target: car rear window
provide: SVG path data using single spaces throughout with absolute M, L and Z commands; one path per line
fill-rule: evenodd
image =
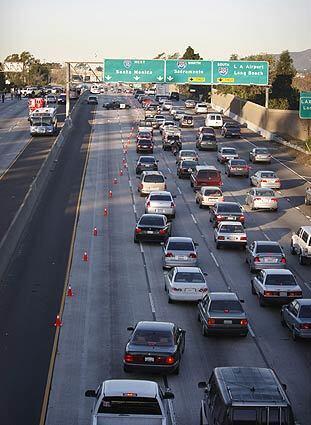
M 226 126 L 226 128 L 230 127 L 231 128 L 240 128 L 239 124 L 238 124 L 231 122 L 227 122 L 225 126 Z
M 261 175 L 261 177 L 268 178 L 276 178 L 276 177 L 275 173 L 271 172 L 262 172 Z
M 223 311 L 236 312 L 243 312 L 242 306 L 241 305 L 239 301 L 233 300 L 212 300 L 210 306 L 210 311 L 219 312 L 217 311 L 225 312 Z
M 221 234 L 222 233 L 245 233 L 245 232 L 242 225 L 225 225 L 225 224 L 221 226 L 219 230 Z
M 204 283 L 205 281 L 203 275 L 200 273 L 179 272 L 177 272 L 175 276 L 174 281 L 180 283 L 185 283 L 189 282 L 194 283 Z
M 194 161 L 183 161 L 182 163 L 182 167 L 187 168 L 195 167 L 197 163 Z
M 179 250 L 190 251 L 194 251 L 194 247 L 192 243 L 184 241 L 186 242 L 178 241 L 179 242 L 170 241 L 167 248 L 169 250 Z
M 220 174 L 220 172 L 215 170 L 200 170 L 198 173 L 198 177 L 201 178 L 218 178 Z
M 112 397 L 104 397 L 102 401 L 99 406 L 98 413 L 110 414 L 137 415 L 162 415 L 161 409 L 158 402 L 156 398 L 146 397 L 128 397 L 114 396 Z
M 279 245 L 271 244 L 259 244 L 258 246 L 257 244 L 256 252 L 259 253 L 274 253 L 281 254 L 282 252 L 282 251 Z
M 151 346 L 168 347 L 173 345 L 173 337 L 172 333 L 168 331 L 158 330 L 145 330 L 139 329 L 134 332 L 131 342 L 136 345 L 146 345 Z
M 202 141 L 209 140 L 216 140 L 216 138 L 214 134 L 210 133 L 206 133 L 204 132 L 202 137 Z
M 263 148 L 257 148 L 259 149 L 255 149 L 255 153 L 258 154 L 269 154 L 269 151 L 267 149 Z
M 223 193 L 219 190 L 211 189 L 205 189 L 204 192 L 204 196 L 221 196 L 222 194 Z
M 150 175 L 145 175 L 144 180 L 144 182 L 149 183 L 164 183 L 164 177 L 161 175 L 152 174 Z
M 218 213 L 227 213 L 225 212 L 232 213 L 241 213 L 241 207 L 237 204 L 219 204 L 217 210 Z
M 192 122 L 193 118 L 193 117 L 188 115 L 184 115 L 183 118 L 185 120 L 191 120 Z
M 170 195 L 156 194 L 155 195 L 151 195 L 149 199 L 152 201 L 172 201 L 172 199 Z
M 231 160 L 231 165 L 234 166 L 244 166 L 246 165 L 246 161 L 245 160 L 241 160 L 237 159 L 235 160 Z
M 184 150 L 182 151 L 181 151 L 180 155 L 185 157 L 188 156 L 196 156 L 196 153 L 194 151 L 188 150 Z
M 275 194 L 273 190 L 265 189 L 256 189 L 255 194 L 257 196 L 267 196 L 272 197 L 270 196 L 275 196 Z
M 142 163 L 154 163 L 155 161 L 156 160 L 152 157 L 143 157 L 145 158 L 140 158 L 139 162 Z
M 233 155 L 231 154 L 236 154 L 236 150 L 232 148 L 224 148 L 223 150 L 222 148 L 222 153 L 224 154 L 228 154 Z
M 300 312 L 299 313 L 299 317 L 304 318 L 309 318 L 307 319 L 311 318 L 311 305 L 307 305 L 305 306 L 301 306 Z
M 144 225 L 155 225 L 162 226 L 165 224 L 164 221 L 163 217 L 159 216 L 144 215 L 141 219 L 140 218 L 139 224 Z
M 293 275 L 281 274 L 280 275 L 276 274 L 266 275 L 265 285 L 277 285 L 290 286 L 294 286 L 297 284 Z

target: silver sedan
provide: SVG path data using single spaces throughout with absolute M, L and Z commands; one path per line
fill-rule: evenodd
M 267 209 L 276 211 L 278 208 L 278 200 L 275 193 L 273 189 L 267 188 L 255 188 L 250 190 L 247 194 L 245 199 L 245 203 L 249 206 L 251 210 L 258 209 Z
M 250 177 L 250 182 L 253 186 L 265 188 L 280 189 L 281 185 L 280 179 L 278 177 L 273 171 L 257 171 L 255 174 Z
M 246 261 L 249 265 L 250 272 L 253 272 L 264 269 L 277 269 L 286 268 L 287 264 L 285 255 L 283 250 L 279 243 L 274 241 L 255 241 L 246 247 Z
M 174 201 L 173 196 L 170 192 L 166 191 L 158 191 L 156 192 L 151 192 L 147 198 L 145 204 L 145 213 L 150 214 L 163 214 L 168 217 L 175 218 L 176 211 L 176 207 Z
M 267 148 L 253 148 L 249 153 L 249 160 L 254 163 L 257 162 L 264 162 L 271 163 L 271 155 L 268 150 Z
M 218 226 L 214 231 L 214 238 L 216 245 L 217 250 L 222 246 L 240 247 L 244 249 L 247 243 L 247 235 L 243 225 L 241 223 L 227 221 L 225 222 L 220 222 Z
M 192 238 L 186 237 L 170 237 L 164 246 L 163 259 L 163 269 L 169 269 L 173 267 L 180 266 L 185 266 L 196 267 L 198 263 L 198 254 L 196 248 L 197 244 L 193 242 Z

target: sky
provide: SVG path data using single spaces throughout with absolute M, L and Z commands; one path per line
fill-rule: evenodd
M 2 18 L 0 29 L 0 62 L 9 54 L 28 51 L 41 60 L 58 62 L 73 61 L 100 61 L 105 58 L 152 58 L 162 52 L 171 53 L 178 52 L 182 54 L 189 44 L 205 59 L 226 60 L 233 53 L 237 53 L 240 57 L 257 53 L 279 53 L 284 50 L 299 51 L 311 48 L 311 0 L 183 0 L 90 0 L 51 0 L 40 1 L 28 0 L 0 1 L 0 14 Z

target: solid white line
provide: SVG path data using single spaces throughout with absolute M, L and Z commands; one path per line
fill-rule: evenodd
M 178 186 L 177 185 L 177 189 L 180 194 L 182 194 L 182 192 Z
M 219 264 L 216 259 L 215 254 L 214 256 L 213 252 L 210 253 L 217 267 L 219 268 Z
M 195 224 L 197 224 L 197 220 L 195 218 L 193 214 L 191 214 L 191 216 Z
M 248 324 L 248 328 L 250 333 L 253 338 L 255 338 L 256 337 L 254 332 L 250 324 Z
M 270 241 L 270 239 L 268 235 L 263 231 L 263 233 L 266 238 L 266 239 Z
M 141 253 L 144 253 L 144 251 L 142 243 L 140 241 L 140 249 Z
M 167 168 L 169 172 L 170 174 L 171 172 L 171 170 L 168 166 Z
M 173 404 L 171 399 L 168 399 L 168 405 L 170 417 L 171 419 L 171 423 L 172 425 L 176 425 L 177 423 L 175 413 L 173 408 Z
M 151 309 L 152 313 L 156 314 L 155 313 L 155 307 L 152 295 L 153 294 L 149 293 L 149 299 L 151 307 Z
M 136 214 L 136 208 L 135 204 L 132 205 L 133 207 L 134 214 Z
M 129 180 L 129 184 L 130 188 L 132 188 L 132 184 L 131 180 Z
M 300 207 L 296 206 L 295 209 L 300 210 Z

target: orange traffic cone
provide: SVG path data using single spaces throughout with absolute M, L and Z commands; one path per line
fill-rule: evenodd
M 113 183 L 116 184 L 118 183 L 117 178 L 114 178 Z
M 61 322 L 60 316 L 61 315 L 57 315 L 56 318 L 54 325 L 56 328 L 60 327 L 64 324 Z
M 108 195 L 109 193 L 109 198 L 112 198 L 112 191 L 110 189 L 109 191 Z
M 108 209 L 106 208 L 104 208 L 104 216 L 108 216 Z
M 68 287 L 67 294 L 68 297 L 72 297 L 73 295 L 73 293 L 71 285 L 69 283 Z
M 123 175 L 123 171 L 124 170 L 120 169 L 119 174 L 119 176 L 122 176 Z
M 93 232 L 93 236 L 97 236 L 98 235 L 98 231 L 96 227 L 94 227 Z
M 83 255 L 83 261 L 86 262 L 88 261 L 88 255 L 86 251 L 85 251 Z

